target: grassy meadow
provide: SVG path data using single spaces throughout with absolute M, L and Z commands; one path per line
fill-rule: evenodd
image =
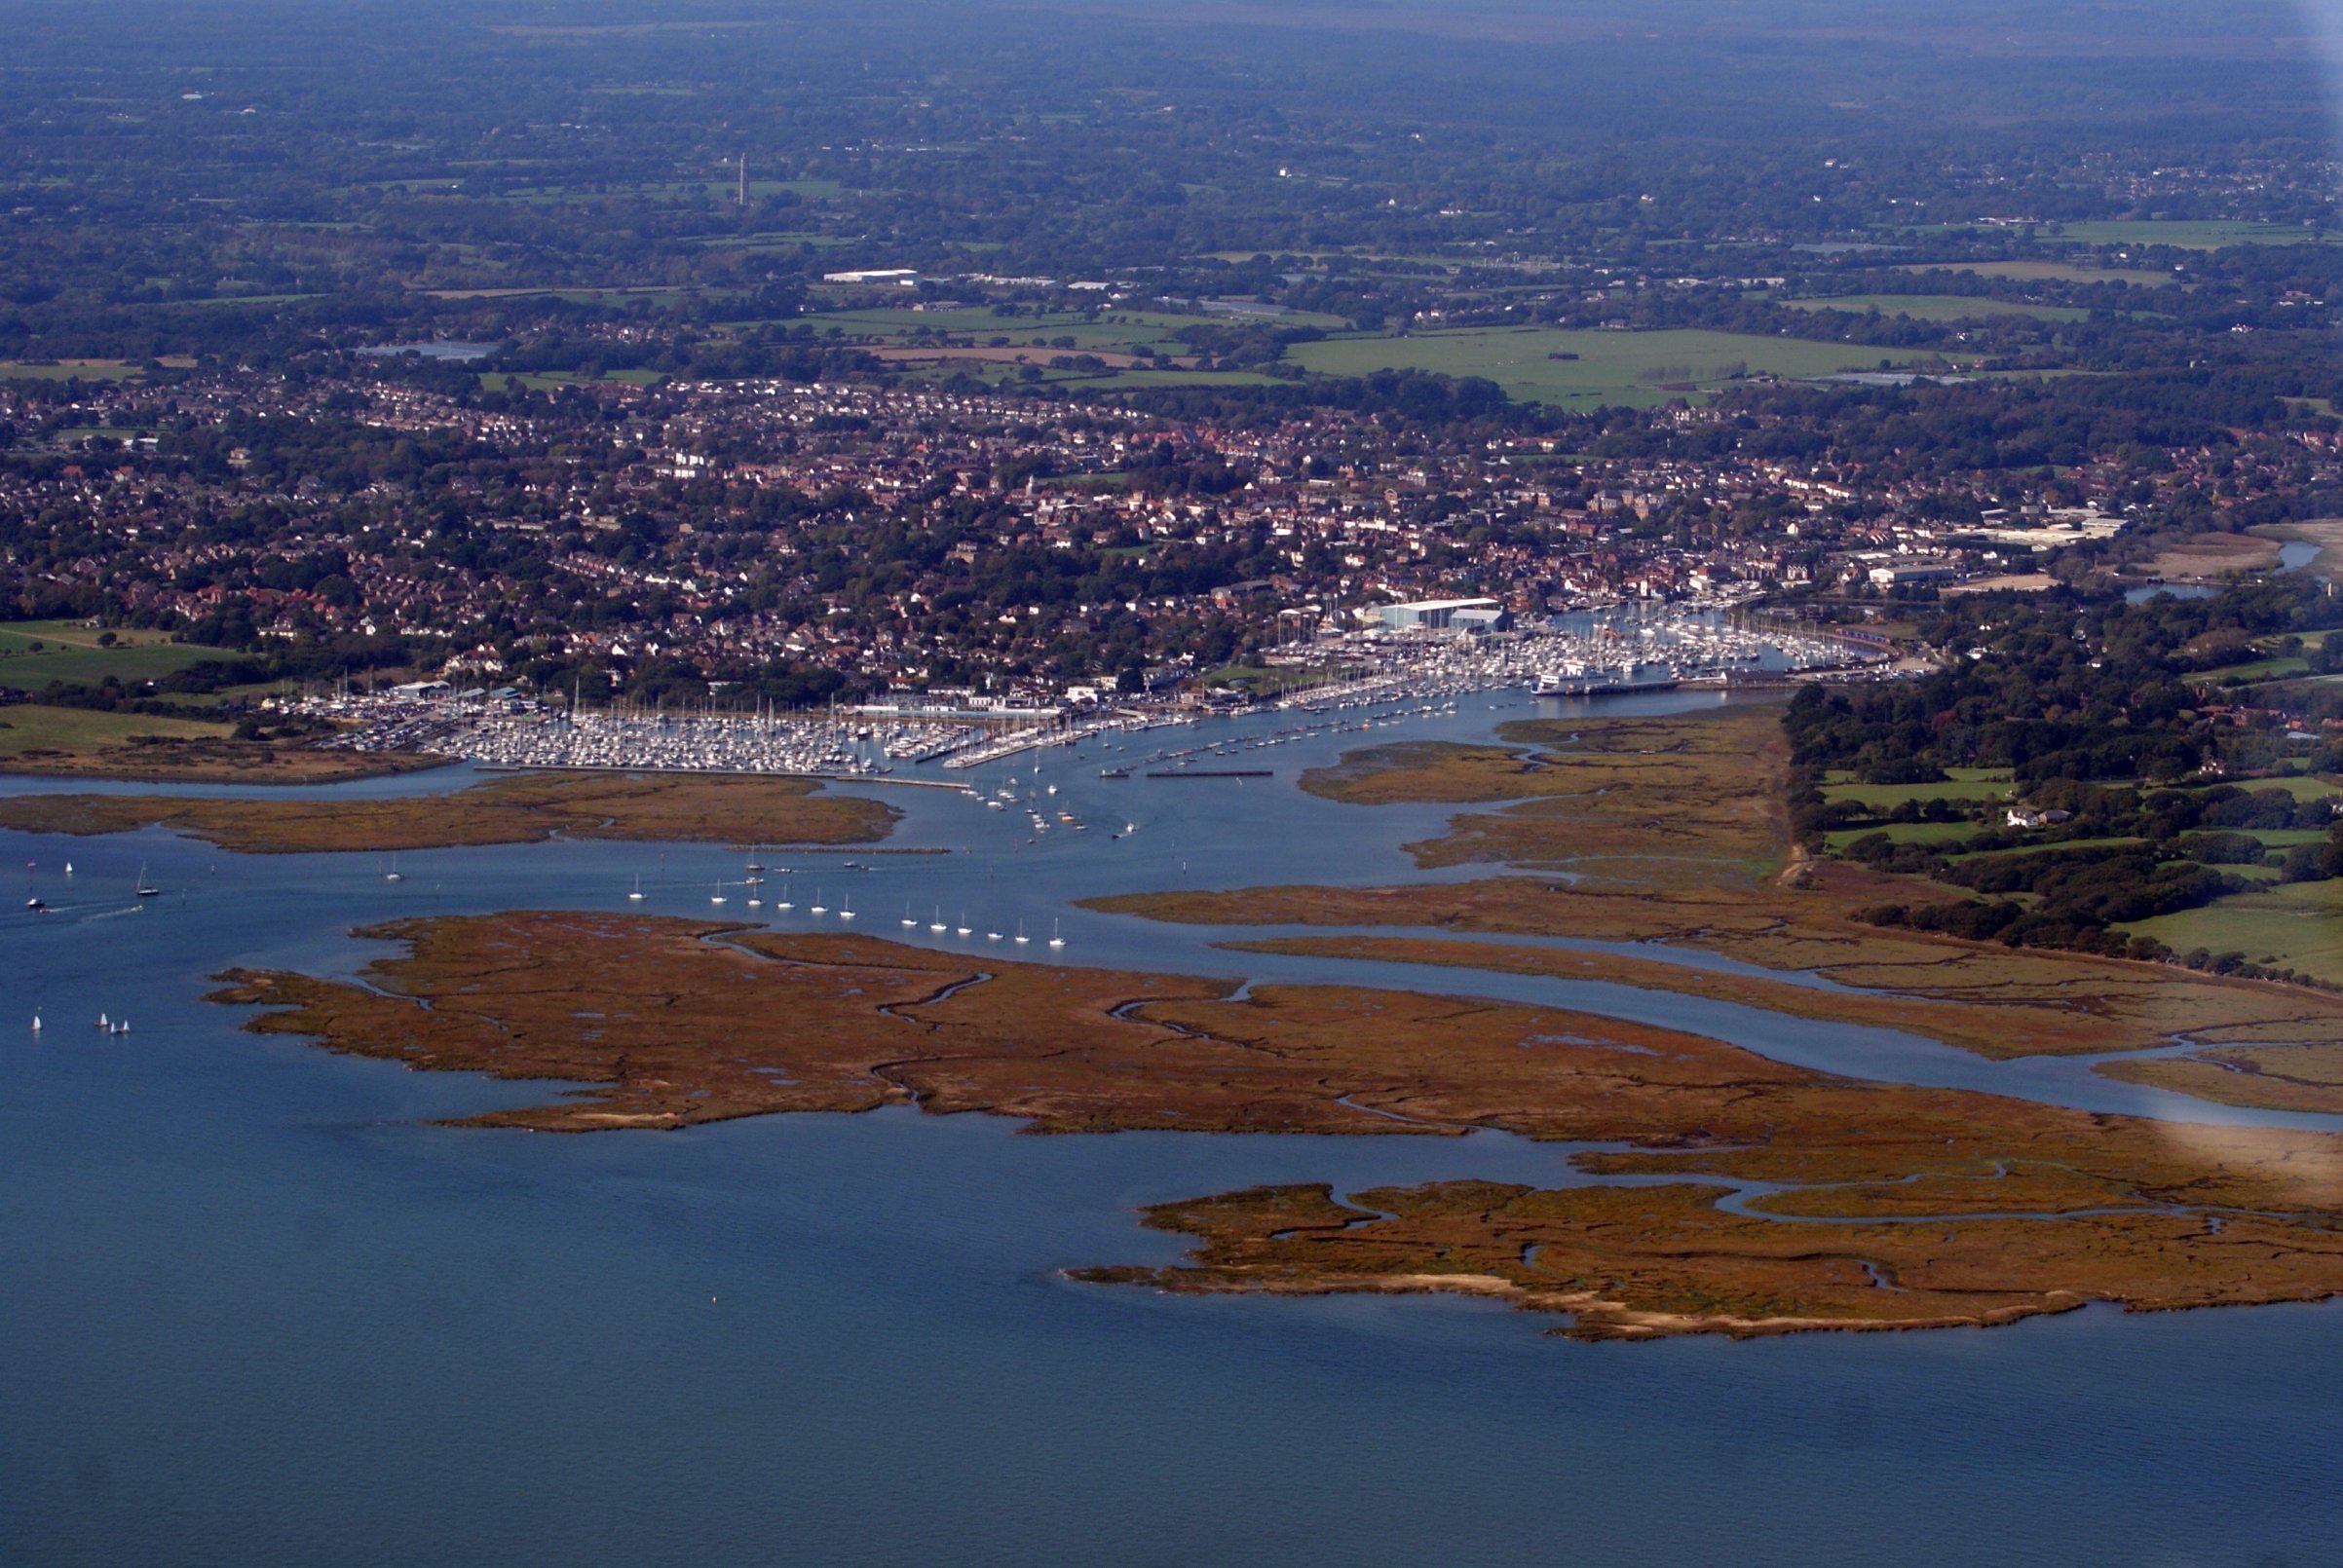
M 2070 321 L 2085 319 L 2090 313 L 2083 309 L 2041 305 L 1974 296 L 1946 295 L 1858 294 L 1818 298 L 1786 299 L 1777 302 L 1789 308 L 1813 311 L 1832 310 L 1862 314 L 1876 311 L 1879 315 L 1938 322 L 1977 319 L 1996 316 L 2022 315 L 2044 319 Z
M 1477 329 L 1414 335 L 1333 338 L 1295 346 L 1288 357 L 1311 370 L 1336 375 L 1359 375 L 1378 370 L 1411 368 L 1453 375 L 1488 377 L 1516 398 L 1556 404 L 1651 406 L 1684 394 L 1674 388 L 1714 389 L 1740 371 L 1797 378 L 1917 363 L 1927 355 L 1910 351 L 1697 329 L 1628 332 L 1524 327 Z
M 172 644 L 163 634 L 118 631 L 113 647 L 99 646 L 98 631 L 74 620 L 0 622 L 0 687 L 35 691 L 54 682 L 77 683 L 101 681 L 110 675 L 128 684 L 156 679 L 221 655 L 217 649 Z

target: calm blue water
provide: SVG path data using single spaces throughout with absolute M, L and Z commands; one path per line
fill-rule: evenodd
M 402 856 L 396 885 L 377 857 L 239 857 L 153 833 L 96 841 L 0 836 L 0 859 L 58 907 L 43 921 L 0 909 L 0 1556 L 10 1563 L 1001 1561 L 2248 1563 L 2334 1561 L 2333 1437 L 2343 1412 L 2343 1310 L 2322 1306 L 2140 1317 L 2097 1310 L 1990 1332 L 1585 1347 L 1542 1336 L 1545 1319 L 1446 1300 L 1200 1301 L 1065 1283 L 1065 1265 L 1170 1259 L 1177 1243 L 1135 1226 L 1135 1205 L 1266 1180 L 1568 1179 L 1561 1150 L 1505 1139 L 1028 1138 L 991 1117 L 783 1117 L 667 1135 L 556 1138 L 428 1128 L 426 1118 L 534 1098 L 529 1087 L 410 1072 L 238 1032 L 238 1013 L 200 1003 L 207 973 L 239 962 L 349 972 L 375 951 L 346 929 L 396 914 L 541 905 L 620 909 L 639 873 L 653 911 L 699 915 L 741 857 L 709 849 L 564 845 Z M 1412 876 L 1399 843 L 1436 830 L 1442 812 L 1333 808 L 1289 788 L 1297 767 L 1371 738 L 1485 732 L 1486 713 L 1244 757 L 1280 773 L 1269 785 L 1098 781 L 1099 754 L 1042 765 L 1093 829 L 1024 844 L 1024 817 L 916 791 L 900 841 L 968 847 L 944 857 L 796 857 L 798 923 L 811 882 L 891 938 L 905 898 L 988 925 L 1064 921 L 1069 960 L 1315 979 L 1360 972 L 1214 952 L 1216 935 L 1069 912 L 1068 897 L 1129 887 Z M 1389 968 L 1362 977 L 1629 1009 L 1879 1076 L 1953 1077 L 2056 1099 L 2094 1092 L 2083 1075 L 1983 1064 L 1911 1037 L 1831 1030 L 1632 991 Z M 167 894 L 140 912 L 128 894 L 141 862 Z M 453 773 L 362 785 L 366 792 L 446 788 Z M 133 1022 L 126 1040 L 89 1027 L 100 1009 Z
M 2142 603 L 2161 594 L 2168 594 L 2178 599 L 2200 599 L 2212 597 L 2220 590 L 2204 584 L 2172 584 L 2156 583 L 2126 590 L 2125 599 L 2132 603 Z M 2300 569 L 2316 559 L 2321 547 L 2307 541 L 2289 541 L 2281 542 L 2277 571 L 2285 572 Z

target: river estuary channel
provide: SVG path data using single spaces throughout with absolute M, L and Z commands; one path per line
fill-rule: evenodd
M 1069 1282 L 1069 1266 L 1174 1261 L 1182 1240 L 1139 1227 L 1137 1207 L 1263 1183 L 1331 1181 L 1337 1192 L 1466 1176 L 1563 1186 L 1570 1148 L 1483 1131 L 1464 1138 L 1020 1137 L 1009 1120 L 911 1111 L 757 1118 L 676 1132 L 557 1137 L 433 1126 L 434 1119 L 544 1100 L 546 1086 L 413 1071 L 239 1030 L 249 1011 L 205 1003 L 210 976 L 233 966 L 348 977 L 390 950 L 352 931 L 399 917 L 551 908 L 840 930 L 991 959 L 1432 991 L 1546 1004 L 1697 1032 L 1826 1071 L 2192 1122 L 2343 1129 L 2343 1119 L 2234 1109 L 2110 1080 L 2077 1058 L 1991 1062 L 1925 1039 L 1616 984 L 1226 951 L 1288 929 L 1157 924 L 1079 908 L 1102 894 L 1296 882 L 1376 885 L 1487 875 L 1488 867 L 1420 872 L 1401 845 L 1438 834 L 1454 806 L 1345 807 L 1296 789 L 1302 770 L 1393 739 L 1485 740 L 1500 721 L 1572 710 L 1519 694 L 1390 703 L 1344 727 L 1201 765 L 1270 776 L 1149 779 L 1152 750 L 1270 734 L 1295 720 L 1274 714 L 1016 757 L 946 776 L 969 791 L 843 783 L 904 813 L 883 846 L 765 852 L 761 885 L 737 847 L 558 841 L 382 856 L 233 854 L 159 830 L 91 840 L 0 833 L 30 889 L 8 899 L 0 975 L 0 1537 L 38 1561 L 637 1562 L 921 1559 L 1740 1562 L 2314 1562 L 2331 1551 L 2339 1519 L 2326 1459 L 2343 1413 L 2343 1304 L 2135 1315 L 2099 1307 L 1998 1329 L 1588 1346 L 1542 1334 L 1552 1321 L 1456 1297 L 1188 1297 Z M 456 767 L 271 798 L 435 794 L 486 776 Z M 1677 712 L 1722 699 L 1684 692 L 1605 700 L 1604 712 Z M 10 795 L 135 788 L 18 779 Z

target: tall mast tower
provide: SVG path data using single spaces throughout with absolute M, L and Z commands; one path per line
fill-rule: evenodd
M 744 208 L 748 201 L 747 157 L 744 150 L 738 158 L 736 203 L 737 206 Z

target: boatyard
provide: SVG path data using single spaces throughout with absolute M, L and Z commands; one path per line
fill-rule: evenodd
M 1286 738 L 1375 728 L 1476 692 L 1525 691 L 1540 698 L 1580 699 L 1688 688 L 1720 690 L 1830 679 L 1877 679 L 1899 672 L 1886 644 L 1695 611 L 1666 609 L 1574 616 L 1550 628 L 1485 636 L 1378 630 L 1288 653 L 1282 669 L 1292 679 L 1274 695 L 1252 699 L 1216 693 L 1076 701 L 1048 714 L 944 712 L 904 705 L 823 711 L 616 708 L 595 710 L 495 692 L 412 689 L 366 700 L 338 696 L 318 710 L 355 725 L 325 744 L 360 752 L 426 751 L 496 767 L 522 769 L 649 769 L 916 783 L 943 783 L 906 775 L 929 765 L 957 773 L 1030 753 L 1219 720 L 1237 712 L 1291 712 L 1304 721 L 1269 735 L 1153 752 L 1145 762 L 1186 769 L 1201 759 L 1271 746 Z

